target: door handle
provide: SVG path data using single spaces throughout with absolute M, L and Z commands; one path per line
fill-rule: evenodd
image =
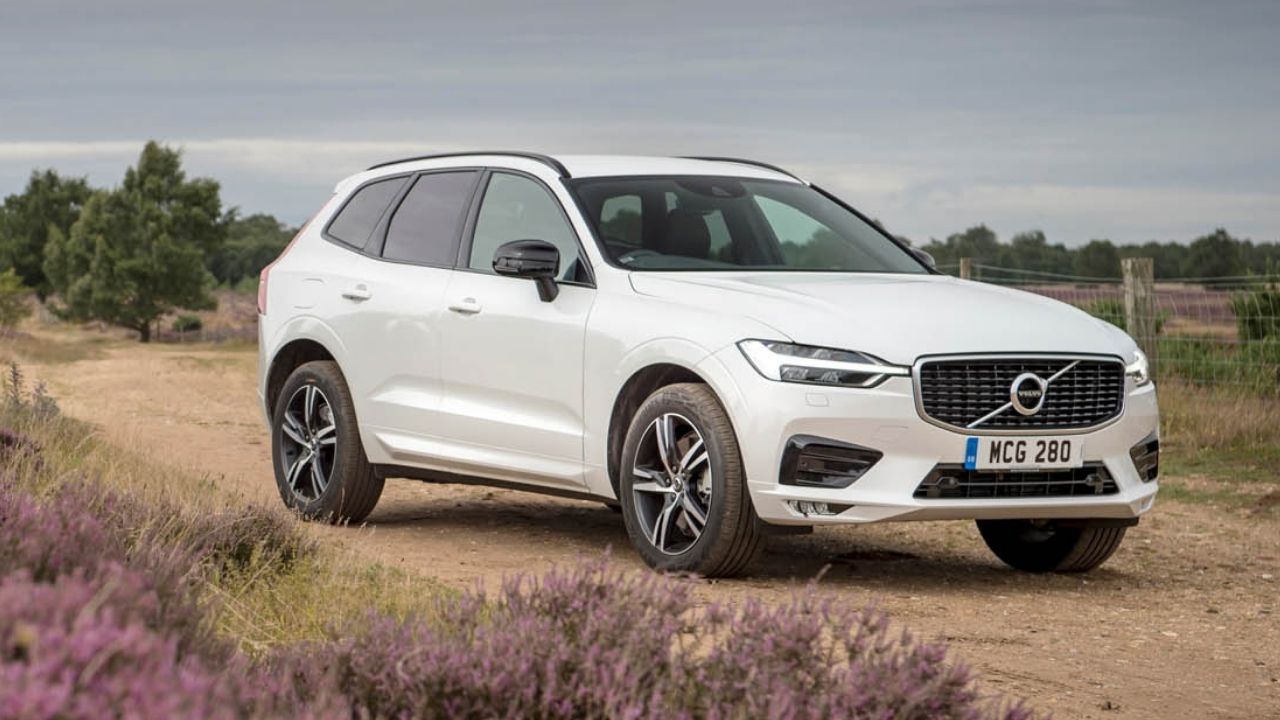
M 462 314 L 476 314 L 482 311 L 482 306 L 474 297 L 467 297 L 454 302 L 448 306 L 451 311 Z
M 342 291 L 341 296 L 345 299 L 357 302 L 362 302 L 371 299 L 372 294 L 365 284 L 360 284 Z

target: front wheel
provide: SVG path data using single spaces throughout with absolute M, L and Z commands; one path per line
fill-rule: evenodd
M 1121 544 L 1127 528 L 1122 526 L 1063 526 L 1051 521 L 1021 520 L 978 520 L 977 525 L 983 540 L 997 557 L 1015 569 L 1031 572 L 1087 572 L 1099 566 L 1109 558 Z
M 625 440 L 620 467 L 619 495 L 624 521 L 633 545 L 650 566 L 663 571 L 696 573 L 707 577 L 737 575 L 745 570 L 760 552 L 763 529 L 749 498 L 737 440 L 725 411 L 707 385 L 685 383 L 660 388 L 641 405 L 632 419 Z
M 306 518 L 338 523 L 362 521 L 373 509 L 383 489 L 384 480 L 376 475 L 365 454 L 360 438 L 353 402 L 344 377 L 335 362 L 315 361 L 300 366 L 289 376 L 278 398 L 273 416 L 273 459 L 278 489 L 285 504 Z

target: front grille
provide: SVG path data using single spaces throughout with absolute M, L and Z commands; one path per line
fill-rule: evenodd
M 1045 393 L 1042 408 L 1033 415 L 1023 415 L 1011 407 L 977 425 L 973 430 L 1062 430 L 1085 429 L 1102 424 L 1118 416 L 1122 408 L 1124 389 L 1124 366 L 1117 360 L 1062 358 L 970 358 L 927 360 L 920 367 L 918 388 L 922 410 L 926 416 L 942 424 L 962 429 L 1010 402 L 1011 388 L 1016 378 L 1024 373 L 1033 373 L 1046 381 L 1074 361 L 1078 364 L 1052 381 Z
M 914 497 L 920 499 L 970 499 L 1091 496 L 1115 494 L 1119 490 L 1114 480 L 1103 464 L 1095 463 L 1078 468 L 1048 471 L 990 471 L 968 470 L 959 464 L 938 464 L 915 490 Z

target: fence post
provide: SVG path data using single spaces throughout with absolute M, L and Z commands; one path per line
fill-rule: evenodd
M 1122 258 L 1124 316 L 1127 330 L 1149 359 L 1151 376 L 1155 376 L 1158 359 L 1157 346 L 1157 316 L 1155 304 L 1153 258 Z
M 959 277 L 962 279 L 968 280 L 972 278 L 972 258 L 968 257 L 963 257 L 959 259 Z

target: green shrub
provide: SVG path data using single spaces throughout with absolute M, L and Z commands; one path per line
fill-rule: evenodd
M 1231 299 L 1231 308 L 1235 316 L 1239 337 L 1244 340 L 1262 340 L 1268 338 L 1280 338 L 1280 287 L 1273 283 L 1259 289 L 1246 291 L 1234 294 Z
M 1122 329 L 1126 329 L 1126 324 L 1123 301 L 1117 298 L 1105 298 L 1088 303 L 1083 309 L 1090 314 Z
M 0 274 L 0 334 L 6 333 L 14 328 L 20 322 L 31 315 L 32 311 L 29 298 L 32 291 L 24 285 L 14 270 L 10 269 Z
M 203 323 L 200 317 L 192 314 L 183 314 L 176 317 L 173 322 L 172 328 L 175 332 L 182 333 L 197 331 L 203 329 Z
M 1250 394 L 1280 395 L 1280 335 L 1271 338 L 1234 343 L 1211 337 L 1166 337 L 1159 340 L 1158 370 L 1162 378 L 1177 378 L 1200 386 L 1244 391 Z

